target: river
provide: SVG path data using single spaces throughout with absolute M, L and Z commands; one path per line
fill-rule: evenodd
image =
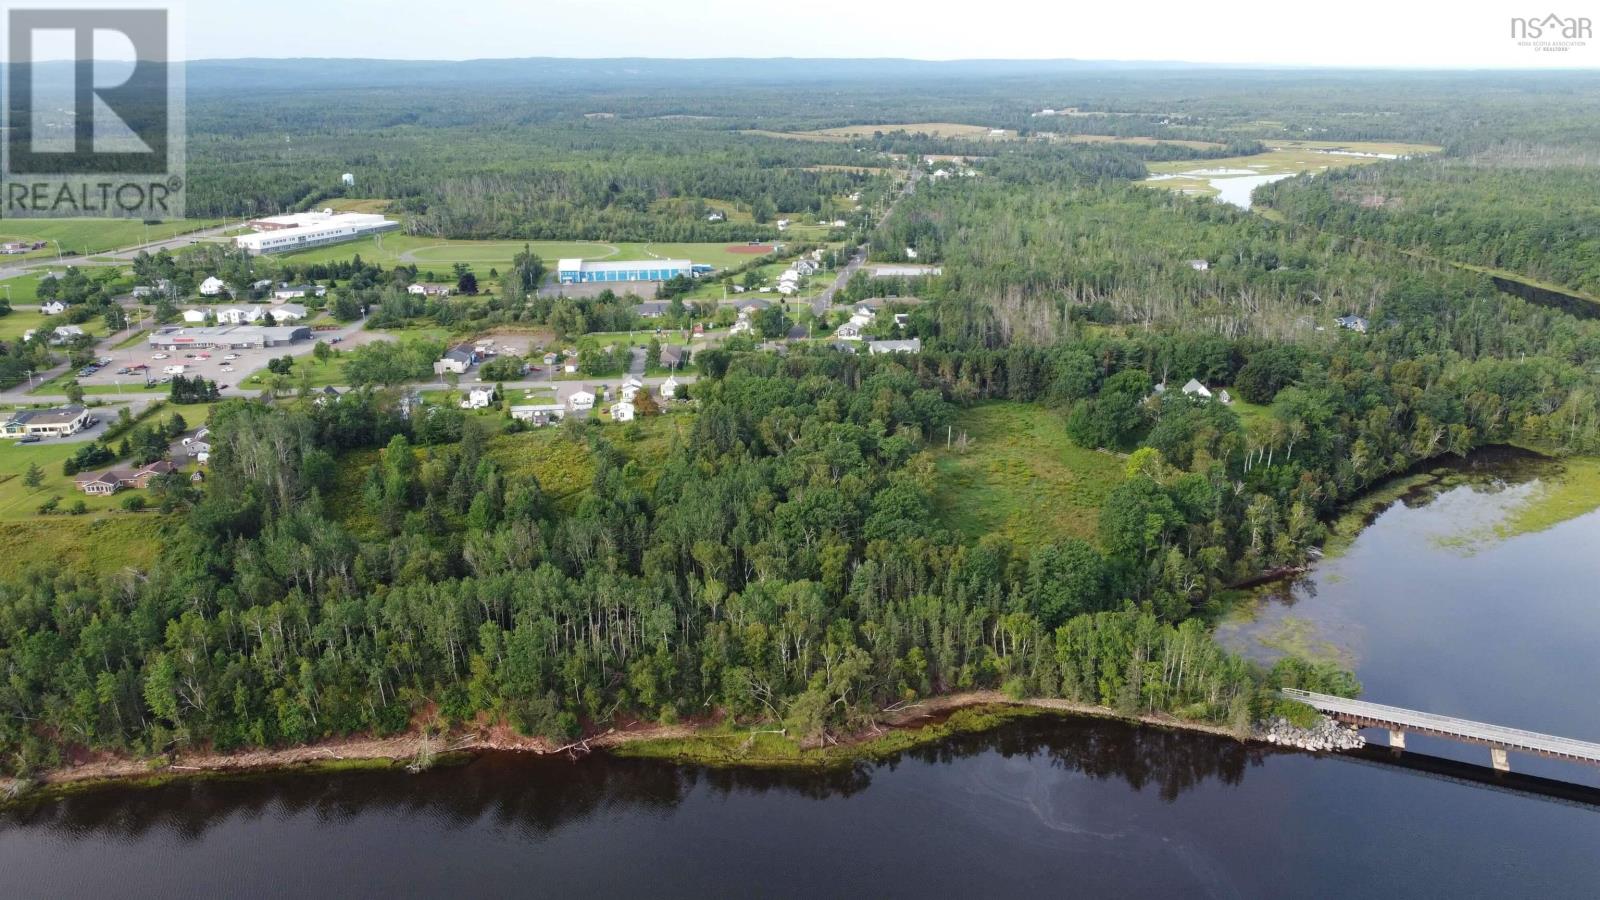
M 836 773 L 718 770 L 596 755 L 577 760 L 495 755 L 424 773 L 279 774 L 94 791 L 0 812 L 0 876 L 7 896 L 397 896 L 549 894 L 971 896 L 1121 893 L 1218 896 L 1450 895 L 1593 896 L 1600 888 L 1600 808 L 1579 790 L 1579 801 L 1502 789 L 1522 781 L 1441 763 L 1434 774 L 1396 765 L 1382 749 L 1357 757 L 1303 755 L 1209 736 L 1096 720 L 1037 718 Z M 1539 533 L 1497 538 L 1491 526 L 1538 488 L 1547 470 L 1492 456 L 1456 474 L 1455 487 L 1412 494 L 1381 513 L 1344 553 L 1220 628 L 1225 641 L 1265 657 L 1290 641 L 1342 655 L 1354 664 L 1371 699 L 1599 740 L 1600 626 L 1593 608 L 1600 577 L 1600 513 L 1579 517 Z M 1513 770 L 1598 782 L 1588 769 L 1512 755 Z M 1483 750 L 1412 737 L 1410 750 L 1482 763 Z

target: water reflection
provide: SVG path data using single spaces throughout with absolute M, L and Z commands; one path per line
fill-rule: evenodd
M 321 822 L 351 820 L 378 813 L 393 813 L 455 828 L 485 824 L 534 836 L 547 834 L 598 812 L 666 813 L 698 787 L 718 796 L 784 794 L 817 801 L 854 796 L 870 787 L 878 770 L 893 771 L 907 761 L 944 765 L 994 752 L 1007 759 L 1046 759 L 1051 767 L 1099 781 L 1120 782 L 1136 791 L 1152 790 L 1168 803 L 1207 781 L 1236 785 L 1273 750 L 1216 736 L 1133 726 L 1119 722 L 1046 716 L 912 750 L 885 761 L 824 770 L 713 768 L 596 755 L 575 761 L 491 753 L 464 764 L 414 775 L 401 772 L 293 773 L 185 780 L 147 788 L 108 787 L 0 810 L 0 836 L 13 829 L 43 829 L 80 839 L 135 839 L 159 831 L 193 842 L 222 821 L 311 815 Z

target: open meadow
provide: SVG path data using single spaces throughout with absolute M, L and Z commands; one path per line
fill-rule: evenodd
M 137 219 L 11 219 L 0 223 L 0 242 L 21 241 L 48 241 L 46 248 L 19 255 L 0 257 L 3 262 L 56 257 L 58 246 L 62 254 L 85 256 L 167 239 L 220 224 L 218 219 L 185 219 L 146 225 Z
M 1054 410 L 1020 403 L 994 402 L 963 410 L 952 428 L 957 442 L 964 433 L 969 444 L 936 451 L 936 510 L 943 523 L 969 540 L 996 533 L 1023 547 L 1039 546 L 1071 537 L 1094 541 L 1097 532 L 1100 510 L 1108 494 L 1124 478 L 1124 462 L 1118 456 L 1082 448 L 1066 436 L 1064 415 Z

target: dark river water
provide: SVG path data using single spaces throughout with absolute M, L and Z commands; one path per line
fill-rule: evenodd
M 543 896 L 561 894 L 680 896 L 869 896 L 1144 895 L 1245 897 L 1456 896 L 1594 897 L 1600 889 L 1600 791 L 1557 788 L 1527 776 L 1555 775 L 1599 785 L 1592 771 L 1513 755 L 1510 778 L 1447 762 L 1410 763 L 1377 749 L 1358 757 L 1287 753 L 1206 736 L 1093 720 L 1039 719 L 953 740 L 888 762 L 823 774 L 712 770 L 597 755 L 575 761 L 496 755 L 425 773 L 290 774 L 98 791 L 0 813 L 0 897 Z M 1230 644 L 1265 657 L 1291 642 L 1343 655 L 1356 666 L 1370 699 L 1600 740 L 1600 515 L 1591 514 L 1537 534 L 1490 540 L 1485 529 L 1537 487 L 1488 480 L 1384 511 L 1345 554 L 1221 631 Z M 1485 751 L 1412 737 L 1411 751 L 1474 762 Z

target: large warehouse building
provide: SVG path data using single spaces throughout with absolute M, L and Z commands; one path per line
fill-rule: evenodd
M 685 259 L 664 259 L 629 261 L 590 261 L 579 259 L 561 259 L 557 269 L 558 281 L 563 284 L 573 284 L 603 282 L 654 282 L 665 281 L 678 276 L 695 277 L 710 270 L 711 266 L 697 266 Z
M 162 329 L 148 336 L 147 343 L 151 349 L 210 349 L 214 348 L 245 349 L 281 346 L 312 338 L 312 329 L 308 326 L 269 326 L 235 325 L 225 326 Z
M 261 218 L 248 223 L 257 233 L 236 236 L 235 245 L 255 255 L 287 252 L 355 240 L 374 234 L 398 228 L 400 223 L 376 214 L 352 213 L 334 213 L 330 208 L 319 212 L 300 213 Z

